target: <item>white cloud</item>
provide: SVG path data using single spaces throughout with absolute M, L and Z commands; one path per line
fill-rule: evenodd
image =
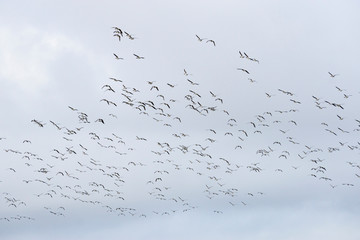
M 2 46 L 2 50 L 0 54 L 0 63 L 1 67 L 0 72 L 0 78 L 5 79 L 6 82 L 12 83 L 26 93 L 31 94 L 41 90 L 41 86 L 45 85 L 51 78 L 48 68 L 49 64 L 55 61 L 58 57 L 67 52 L 78 54 L 83 52 L 82 46 L 71 38 L 60 33 L 53 33 L 45 32 L 32 26 L 26 26 L 21 29 L 0 28 L 0 45 Z

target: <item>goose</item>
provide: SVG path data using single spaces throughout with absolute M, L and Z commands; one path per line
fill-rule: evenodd
M 194 35 L 197 37 L 198 41 L 203 42 L 201 41 L 206 40 L 206 38 L 200 38 L 198 35 Z
M 120 60 L 124 60 L 124 58 L 118 57 L 118 55 L 114 53 L 113 54 L 115 57 L 115 59 Z
M 237 68 L 237 70 L 240 70 L 248 74 L 250 74 L 248 70 L 241 68 Z
M 214 40 L 207 40 L 206 42 L 208 43 L 209 42 L 213 44 L 215 47 L 216 45 Z
M 136 54 L 132 54 L 137 58 L 135 59 L 144 59 L 144 57 L 142 57 Z
M 328 72 L 331 78 L 332 77 L 333 78 L 337 76 L 338 75 L 340 74 L 333 74 L 330 72 Z

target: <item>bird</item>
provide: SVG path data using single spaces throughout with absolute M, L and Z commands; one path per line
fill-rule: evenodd
M 116 60 L 124 60 L 124 58 L 119 57 L 117 54 L 113 53 L 113 55 L 114 55 Z
M 331 76 L 329 77 L 332 77 L 333 78 L 337 76 L 338 75 L 340 74 L 333 74 L 330 72 L 327 73 Z
M 121 39 L 122 35 L 117 33 L 112 36 L 118 37 L 118 40 L 121 41 Z
M 136 38 L 132 36 L 132 35 L 125 31 L 124 30 L 125 35 L 131 40 L 135 40 Z
M 240 55 L 240 58 L 245 58 L 245 56 L 240 52 L 242 51 L 238 51 Z
M 197 37 L 198 41 L 203 42 L 201 41 L 206 40 L 206 38 L 200 38 L 198 35 L 194 35 Z
M 250 74 L 248 70 L 241 68 L 237 68 L 237 70 L 240 70 L 248 74 Z
M 103 86 L 102 89 L 105 88 L 107 89 L 104 91 L 110 91 L 115 93 L 115 91 L 111 86 L 106 84 L 106 85 Z
M 112 104 L 111 105 L 117 106 L 117 104 L 109 100 L 105 99 L 101 99 L 100 102 L 103 101 L 107 103 L 108 105 Z
M 33 122 L 39 126 L 40 127 L 44 127 L 44 124 L 37 120 L 34 119 L 30 121 Z
M 122 80 L 111 77 L 108 79 L 110 79 L 116 82 L 124 82 Z
M 215 47 L 216 45 L 214 40 L 207 40 L 206 42 L 208 43 L 209 42 L 213 44 Z
M 132 54 L 137 58 L 135 59 L 143 59 L 145 58 L 136 54 Z
M 192 81 L 189 79 L 186 80 L 191 83 L 193 85 L 199 85 L 199 83 L 196 83 Z
M 150 90 L 154 89 L 158 91 L 159 91 L 159 88 L 157 86 L 153 85 L 150 89 Z
M 185 77 L 186 76 L 192 75 L 193 74 L 189 74 L 186 70 L 187 69 L 183 69 Z
M 79 110 L 70 106 L 67 107 L 69 108 L 73 111 L 77 111 Z
M 103 124 L 105 124 L 104 120 L 100 118 L 98 119 L 94 122 L 99 122 Z

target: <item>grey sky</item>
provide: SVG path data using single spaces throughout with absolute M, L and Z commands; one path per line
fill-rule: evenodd
M 359 127 L 360 87 L 357 59 L 360 54 L 359 3 L 355 1 L 110 1 L 4 1 L 0 3 L 0 101 L 3 114 L 0 123 L 0 188 L 0 239 L 6 239 L 221 239 L 359 239 L 360 207 Z M 146 111 L 126 105 L 127 98 L 122 93 L 133 99 L 135 103 L 151 101 L 169 116 L 162 115 L 148 105 Z M 114 25 L 136 38 L 132 41 L 124 35 L 120 42 L 113 35 Z M 89 123 L 79 123 L 79 112 L 87 113 Z M 240 57 L 239 51 L 257 59 L 259 63 Z M 118 106 L 109 105 L 100 99 L 110 100 Z M 45 123 L 44 127 L 37 126 L 33 119 Z M 67 136 L 65 127 L 76 132 Z M 111 81 L 110 77 L 121 79 L 122 83 Z M 58 131 L 51 121 L 64 129 Z M 106 91 L 109 84 L 116 92 Z M 115 60 L 114 53 L 125 60 Z M 207 39 L 199 42 L 196 35 Z M 145 57 L 140 61 L 133 54 Z M 215 46 L 206 40 L 215 40 Z M 332 78 L 328 72 L 339 75 Z M 68 106 L 79 109 L 73 112 Z M 100 117 L 106 124 L 97 122 Z M 192 106 L 201 110 L 200 115 Z M 260 172 L 250 171 L 258 167 Z

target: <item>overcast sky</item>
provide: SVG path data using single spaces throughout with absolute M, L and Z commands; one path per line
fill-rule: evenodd
M 360 118 L 359 114 L 360 98 L 359 68 L 356 64 L 360 53 L 359 3 L 355 1 L 139 1 L 19 1 L 0 2 L 0 99 L 2 114 L 0 122 L 0 239 L 6 239 L 246 239 L 360 239 L 360 166 L 359 151 Z

